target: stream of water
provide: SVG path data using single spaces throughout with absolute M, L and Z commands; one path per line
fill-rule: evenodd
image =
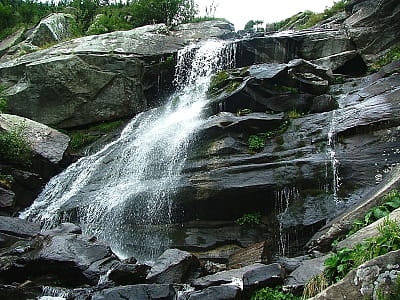
M 181 171 L 185 163 L 188 148 L 203 120 L 202 112 L 208 101 L 207 92 L 211 76 L 223 68 L 234 67 L 235 43 L 216 40 L 211 40 L 198 44 L 189 45 L 178 53 L 175 81 L 176 91 L 168 100 L 166 105 L 143 113 L 135 117 L 124 129 L 119 139 L 109 144 L 95 154 L 82 158 L 50 181 L 31 207 L 22 213 L 21 217 L 41 223 L 45 229 L 57 226 L 60 222 L 72 220 L 79 222 L 84 234 L 93 234 L 110 245 L 114 252 L 122 258 L 133 256 L 144 261 L 152 260 L 168 247 L 168 226 L 173 220 L 172 212 L 174 195 L 179 187 Z

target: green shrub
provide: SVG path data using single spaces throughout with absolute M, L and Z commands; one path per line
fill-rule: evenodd
M 251 213 L 245 214 L 241 217 L 235 220 L 235 223 L 239 225 L 244 225 L 248 224 L 249 225 L 257 225 L 261 223 L 261 213 L 257 212 L 255 213 Z
M 289 293 L 284 293 L 276 289 L 270 288 L 271 287 L 267 287 L 261 289 L 257 291 L 252 295 L 251 300 L 301 300 L 302 298 Z
M 383 217 L 385 217 L 391 213 L 394 210 L 400 207 L 400 193 L 398 190 L 394 190 L 386 194 L 381 205 L 374 207 L 366 214 L 362 220 L 356 220 L 352 225 L 352 227 L 346 237 L 350 236 L 359 230 L 369 225 Z
M 260 152 L 264 149 L 265 145 L 265 139 L 257 135 L 253 135 L 249 137 L 248 142 L 248 147 L 250 151 L 259 152 Z
M 386 219 L 382 225 L 378 229 L 380 234 L 377 236 L 366 240 L 364 243 L 358 244 L 353 249 L 345 248 L 341 249 L 325 260 L 325 275 L 329 282 L 333 284 L 345 277 L 349 271 L 374 258 L 385 254 L 391 251 L 400 250 L 400 228 L 399 224 L 392 220 Z
M 27 143 L 22 135 L 22 128 L 17 130 L 13 130 L 9 132 L 0 132 L 0 157 L 7 161 L 9 161 L 24 165 L 30 165 L 33 154 L 31 146 Z

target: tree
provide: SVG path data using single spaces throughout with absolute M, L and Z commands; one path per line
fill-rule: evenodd
M 164 23 L 168 25 L 173 25 L 190 21 L 196 15 L 197 11 L 194 0 L 136 0 L 131 3 L 131 13 L 135 28 L 136 27 L 151 24 L 160 23 Z
M 255 26 L 255 21 L 253 20 L 248 21 L 245 25 L 244 29 L 245 31 L 249 31 L 253 30 L 254 24 Z

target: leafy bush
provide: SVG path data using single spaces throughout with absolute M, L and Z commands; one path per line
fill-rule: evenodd
M 13 130 L 9 132 L 0 132 L 0 157 L 5 160 L 17 163 L 24 165 L 30 165 L 33 154 L 32 151 L 31 146 L 27 143 L 22 135 L 22 129 L 17 130 Z
M 283 293 L 278 290 L 271 288 L 267 287 L 257 291 L 252 295 L 251 300 L 301 300 L 302 298 L 289 293 Z
M 381 205 L 374 207 L 366 214 L 362 220 L 356 220 L 352 225 L 352 227 L 346 237 L 350 236 L 359 230 L 369 225 L 383 217 L 387 216 L 394 210 L 400 207 L 400 193 L 398 190 L 394 190 L 386 194 Z
M 356 245 L 354 249 L 344 248 L 338 251 L 325 260 L 325 275 L 330 283 L 335 283 L 345 277 L 349 271 L 374 258 L 385 254 L 391 251 L 394 251 L 400 249 L 400 225 L 394 221 L 387 219 L 384 222 L 378 229 L 380 234 L 378 236 L 368 239 L 363 243 Z
M 248 140 L 248 147 L 250 151 L 259 152 L 260 152 L 264 149 L 265 145 L 265 139 L 257 135 L 251 135 Z
M 240 225 L 244 225 L 246 224 L 250 225 L 253 224 L 257 225 L 261 223 L 261 213 L 257 212 L 258 213 L 253 213 L 245 214 L 241 217 L 235 220 L 235 223 Z

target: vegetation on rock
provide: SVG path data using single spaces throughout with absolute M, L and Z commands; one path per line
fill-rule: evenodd
M 391 251 L 398 250 L 400 249 L 400 226 L 396 221 L 385 219 L 384 223 L 378 228 L 380 235 L 366 240 L 364 243 L 358 244 L 352 249 L 348 248 L 344 248 L 339 250 L 328 258 L 326 259 L 325 264 L 326 267 L 324 272 L 328 281 L 333 284 L 345 277 L 349 271 L 374 258 L 385 254 Z
M 251 213 L 245 214 L 241 217 L 235 220 L 235 223 L 241 225 L 257 225 L 261 223 L 261 213 L 257 212 L 255 213 Z
M 30 165 L 33 154 L 31 146 L 26 141 L 22 135 L 22 127 L 8 132 L 0 132 L 0 157 L 5 160 L 15 162 L 19 164 L 26 165 Z
M 289 120 L 285 120 L 277 129 L 261 133 L 259 133 L 255 135 L 251 135 L 248 140 L 248 146 L 250 151 L 259 152 L 263 150 L 265 146 L 265 141 L 266 139 L 270 139 L 276 136 L 284 133 L 288 129 L 290 125 L 290 121 Z
M 321 13 L 315 13 L 310 11 L 306 11 L 295 15 L 282 21 L 273 23 L 271 24 L 267 24 L 267 28 L 277 31 L 289 29 L 291 27 L 298 30 L 303 29 L 310 28 L 318 23 L 331 17 L 337 13 L 344 10 L 349 1 L 345 0 L 340 0 L 342 1 L 335 2 L 332 7 L 326 9 Z
M 301 300 L 302 298 L 289 293 L 284 293 L 278 290 L 279 289 L 275 289 L 268 287 L 256 291 L 253 295 L 252 294 L 251 300 Z
M 97 140 L 105 134 L 113 131 L 120 127 L 125 122 L 120 120 L 121 121 L 115 121 L 103 123 L 84 129 L 73 130 L 66 133 L 71 137 L 69 148 L 72 152 L 76 152 L 87 146 Z
M 80 36 L 87 34 L 97 34 L 119 30 L 124 30 L 156 23 L 165 23 L 168 25 L 174 25 L 189 22 L 194 19 L 197 13 L 197 9 L 193 0 L 138 0 L 122 2 L 95 0 L 64 0 L 57 2 L 52 1 L 43 3 L 37 0 L 0 0 L 0 39 L 3 39 L 20 28 L 25 27 L 30 27 L 37 24 L 43 18 L 51 13 L 60 12 L 70 13 L 75 15 L 77 25 L 75 35 Z
M 353 234 L 359 230 L 369 225 L 383 217 L 387 216 L 394 210 L 400 207 L 400 192 L 396 190 L 393 190 L 385 196 L 381 205 L 374 207 L 365 215 L 363 219 L 355 221 L 352 225 L 351 229 L 347 235 L 347 237 Z
M 5 98 L 3 94 L 4 88 L 0 86 L 0 113 L 4 113 L 8 112 L 8 103 L 6 98 Z
M 369 67 L 369 71 L 371 72 L 375 72 L 379 70 L 382 67 L 390 63 L 400 59 L 400 45 L 398 45 L 394 47 L 381 58 L 375 62 Z

